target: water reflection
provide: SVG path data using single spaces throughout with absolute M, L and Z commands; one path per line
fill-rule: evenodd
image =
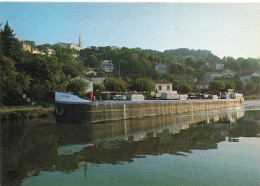
M 56 125 L 43 122 L 34 123 L 34 125 L 29 124 L 26 126 L 18 124 L 9 126 L 2 124 L 1 147 L 2 171 L 1 177 L 2 185 L 18 185 L 22 183 L 25 178 L 39 175 L 41 171 L 61 171 L 68 174 L 84 166 L 85 178 L 87 174 L 88 163 L 101 164 L 120 164 L 126 162 L 132 162 L 137 158 L 143 158 L 149 155 L 154 155 L 169 154 L 181 156 L 187 156 L 195 149 L 200 150 L 217 149 L 219 142 L 228 140 L 230 142 L 239 142 L 238 137 L 255 137 L 259 136 L 260 110 L 241 111 L 228 111 L 213 113 L 161 117 L 135 120 L 127 120 L 95 125 L 81 124 L 83 125 L 60 124 Z

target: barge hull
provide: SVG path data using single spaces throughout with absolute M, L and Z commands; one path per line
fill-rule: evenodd
M 95 102 L 83 104 L 63 103 L 56 103 L 55 113 L 56 113 L 56 122 L 74 123 L 85 122 L 91 123 L 95 123 L 113 120 L 117 120 L 139 118 L 155 116 L 164 115 L 180 114 L 184 113 L 223 109 L 223 108 L 240 107 L 244 104 L 244 100 L 240 99 L 229 99 L 223 100 L 198 100 L 176 101 L 151 101 L 133 102 L 127 101 Z

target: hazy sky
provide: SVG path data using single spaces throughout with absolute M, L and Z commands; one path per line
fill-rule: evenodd
M 244 4 L 224 4 L 186 3 L 182 4 L 178 3 L 85 3 L 64 3 L 0 2 L 0 21 L 3 27 L 7 20 L 19 40 L 32 40 L 39 44 L 48 43 L 53 44 L 59 42 L 73 42 L 78 43 L 79 33 L 82 35 L 83 47 L 94 46 L 123 46 L 131 48 L 136 47 L 159 50 L 160 51 L 179 48 L 200 49 L 206 49 L 220 57 L 226 56 L 239 57 L 252 57 L 256 58 L 260 57 L 260 3 Z

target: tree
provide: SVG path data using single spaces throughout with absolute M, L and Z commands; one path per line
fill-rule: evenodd
M 8 22 L 8 20 L 5 25 L 3 30 L 1 30 L 2 47 L 3 53 L 4 56 L 9 57 L 15 60 L 19 58 L 19 52 L 21 52 L 21 49 L 20 44 L 18 40 L 15 36 L 12 29 L 9 27 Z
M 234 81 L 235 85 L 237 91 L 241 92 L 244 88 L 243 82 L 239 79 L 235 79 Z
M 72 63 L 76 64 L 78 62 L 74 59 L 76 58 L 73 56 L 73 50 L 69 48 L 63 47 L 59 47 L 56 51 L 55 55 L 61 63 L 66 64 Z
M 89 55 L 86 59 L 83 60 L 84 66 L 92 68 L 98 68 L 99 66 L 99 62 L 97 58 L 93 55 Z
M 2 90 L 1 89 L 2 102 L 7 105 L 15 105 L 15 101 L 19 103 L 22 96 L 21 96 L 23 92 L 21 79 L 23 81 L 21 78 L 22 78 L 16 70 L 14 61 L 8 57 L 4 56 L 1 60 L 0 71 L 0 76 L 1 74 L 0 81 L 0 86 Z M 27 82 L 27 80 L 24 81 Z
M 99 99 L 101 97 L 101 93 L 105 91 L 106 91 L 106 89 L 103 83 L 96 83 L 98 84 L 94 84 L 93 91 L 94 94 L 97 99 Z
M 67 86 L 67 91 L 70 92 L 71 92 L 76 95 L 80 95 L 84 94 L 86 90 L 88 87 L 87 83 L 83 80 L 79 78 L 75 79 L 72 79 L 71 82 L 70 80 Z
M 31 47 L 35 47 L 35 42 L 30 40 L 23 40 L 25 41 L 21 41 L 29 45 L 31 45 Z
M 252 82 L 254 81 L 249 81 L 248 83 L 247 81 L 246 88 L 247 92 L 251 94 L 255 93 L 257 87 L 256 83 Z
M 222 89 L 225 89 L 225 82 L 220 80 L 213 80 L 212 82 L 211 80 L 209 87 L 210 87 L 210 91 L 214 92 L 218 92 Z
M 225 81 L 225 89 L 234 89 L 235 91 L 236 87 L 236 84 L 234 82 L 230 81 Z
M 191 90 L 193 90 L 191 85 L 189 84 L 188 84 L 184 83 L 186 84 L 182 84 L 178 87 L 178 91 L 181 93 L 189 93 L 193 91 Z
M 135 80 L 132 84 L 130 88 L 130 90 L 137 91 L 141 91 L 150 92 L 155 91 L 155 86 L 152 80 L 145 78 L 139 78 Z
M 185 59 L 186 64 L 187 66 L 191 66 L 191 67 L 195 68 L 197 64 L 197 59 L 192 57 L 189 57 Z
M 109 78 L 111 79 L 107 79 L 105 82 L 105 86 L 108 91 L 112 91 L 125 92 L 127 89 L 125 82 L 121 79 L 113 78 Z
M 62 67 L 63 72 L 68 76 L 70 76 L 70 78 L 72 78 L 83 75 L 86 69 L 85 67 L 78 64 L 73 55 L 73 50 L 69 48 L 61 47 L 57 49 L 55 55 L 51 57 L 53 58 L 57 57 L 57 59 L 59 63 Z

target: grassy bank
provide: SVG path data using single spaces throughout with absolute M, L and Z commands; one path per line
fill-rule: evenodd
M 1 120 L 8 120 L 25 119 L 41 117 L 45 117 L 53 115 L 54 110 L 54 106 L 52 107 L 43 108 L 40 106 L 20 106 L 16 107 L 0 107 L 0 112 Z
M 260 95 L 246 95 L 244 96 L 245 100 L 251 100 L 260 99 Z

